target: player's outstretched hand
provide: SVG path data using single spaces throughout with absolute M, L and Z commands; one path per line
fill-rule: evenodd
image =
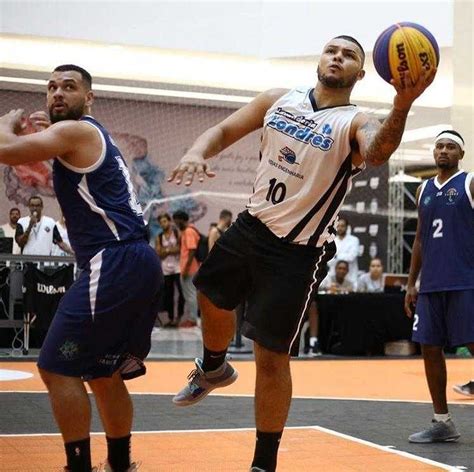
M 52 125 L 49 117 L 47 113 L 44 111 L 37 111 L 29 115 L 29 120 L 34 128 L 36 132 L 42 131 Z
M 168 182 L 175 182 L 178 186 L 184 180 L 185 186 L 190 186 L 196 175 L 199 182 L 203 182 L 205 177 L 209 177 L 210 178 L 215 177 L 215 173 L 211 171 L 208 164 L 202 156 L 195 154 L 188 153 L 181 159 L 179 164 L 172 172 L 168 179 Z
M 14 109 L 6 114 L 0 117 L 0 125 L 6 128 L 15 134 L 19 134 L 22 130 L 26 128 L 26 121 L 24 117 L 24 109 Z
M 416 287 L 412 286 L 414 287 L 407 287 L 407 289 L 405 297 L 405 302 L 404 306 L 406 315 L 410 318 L 412 318 L 414 313 L 413 310 L 417 300 L 418 294 Z
M 423 69 L 418 79 L 415 83 L 412 83 L 409 77 L 405 76 L 406 80 L 402 80 L 403 84 L 392 79 L 391 83 L 394 87 L 397 93 L 394 99 L 394 107 L 403 110 L 409 110 L 413 103 L 432 83 L 438 70 L 434 68 L 429 71 Z

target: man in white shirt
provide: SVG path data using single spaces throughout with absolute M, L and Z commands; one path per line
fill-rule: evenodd
M 74 251 L 73 251 L 70 243 L 68 234 L 64 215 L 61 215 L 61 217 L 55 224 L 63 243 L 59 244 L 55 243 L 53 246 L 51 255 L 56 256 L 67 256 L 74 255 Z
M 17 243 L 15 239 L 16 230 L 18 221 L 21 216 L 20 210 L 17 208 L 12 208 L 9 213 L 9 222 L 1 226 L 0 229 L 3 230 L 4 237 L 11 238 L 13 239 L 13 247 L 12 254 L 20 254 L 21 250 Z
M 335 242 L 337 250 L 335 257 L 328 263 L 329 269 L 328 277 L 335 276 L 335 269 L 338 261 L 346 261 L 350 267 L 346 279 L 351 282 L 353 287 L 355 288 L 357 284 L 358 271 L 359 239 L 353 235 L 347 234 L 348 227 L 349 225 L 347 219 L 343 218 L 339 218 L 336 227 L 337 235 L 335 239 Z
M 55 243 L 67 252 L 67 249 L 62 240 L 55 222 L 52 218 L 42 215 L 43 207 L 43 202 L 40 196 L 32 196 L 29 200 L 30 215 L 19 219 L 16 228 L 16 241 L 21 249 L 23 255 L 39 255 L 48 256 L 52 254 L 53 246 Z

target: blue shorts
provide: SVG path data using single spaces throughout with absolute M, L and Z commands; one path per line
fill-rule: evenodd
M 454 347 L 474 343 L 474 289 L 464 290 L 424 293 L 419 294 L 414 317 L 412 340 L 426 345 L 443 346 L 447 345 Z
M 80 377 L 86 380 L 112 376 L 118 369 L 125 380 L 145 374 L 145 367 L 143 361 L 149 352 L 151 344 L 150 338 L 158 311 L 159 299 L 162 291 L 163 277 L 159 260 L 154 250 L 145 242 L 139 241 L 108 247 L 96 254 L 90 261 L 88 266 L 62 298 L 41 350 L 37 365 L 42 369 L 65 376 Z

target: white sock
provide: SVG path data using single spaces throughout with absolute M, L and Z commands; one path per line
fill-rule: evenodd
M 434 414 L 434 419 L 438 422 L 446 422 L 450 420 L 451 420 L 451 416 L 449 412 L 445 414 Z
M 310 337 L 309 343 L 310 345 L 310 347 L 314 347 L 317 342 L 318 342 L 318 338 L 316 337 Z

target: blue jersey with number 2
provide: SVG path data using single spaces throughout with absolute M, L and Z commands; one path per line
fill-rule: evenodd
M 428 180 L 423 185 L 418 202 L 420 219 L 419 220 L 422 250 L 422 263 L 420 293 L 473 289 L 474 285 L 474 201 L 470 192 L 470 182 L 474 177 L 473 173 L 468 174 L 464 171 L 460 171 L 441 185 L 436 177 Z
M 92 117 L 84 116 L 81 121 L 86 122 L 97 130 L 102 142 L 102 151 L 97 163 L 86 169 L 76 168 L 63 159 L 56 157 L 53 167 L 54 188 L 62 211 L 65 217 L 69 238 L 78 262 L 81 267 L 103 248 L 119 243 L 146 239 L 146 234 L 142 211 L 132 184 L 128 168 L 119 149 L 105 128 Z

